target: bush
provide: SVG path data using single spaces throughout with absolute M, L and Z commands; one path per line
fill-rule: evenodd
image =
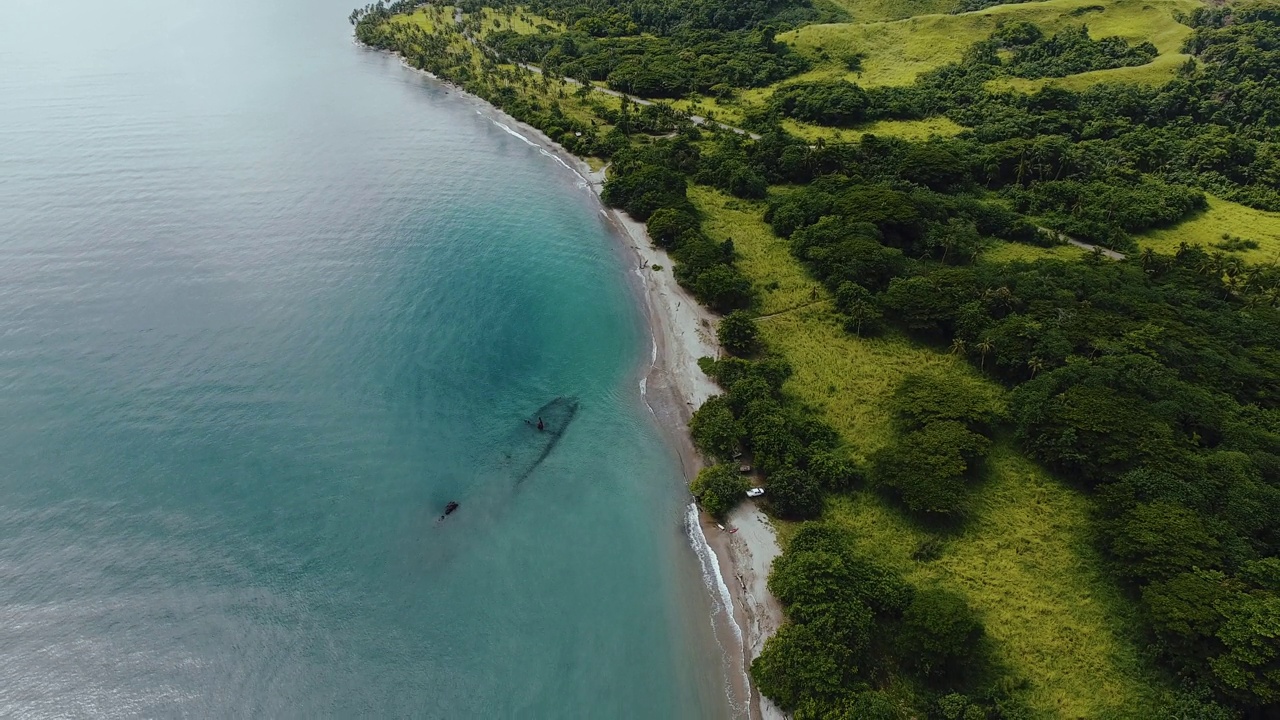
M 692 285 L 695 296 L 714 310 L 725 312 L 748 306 L 752 299 L 751 282 L 732 265 L 719 264 L 698 275 Z
M 972 662 L 976 654 L 976 644 L 984 631 L 982 625 L 963 598 L 955 593 L 941 589 L 931 588 L 918 591 L 904 612 L 902 621 L 901 646 L 910 662 L 926 675 L 939 675 L 955 669 L 958 661 Z
M 677 172 L 661 166 L 645 164 L 630 172 L 613 174 L 606 180 L 601 196 L 604 203 L 612 207 L 620 207 L 637 220 L 647 221 L 654 212 L 661 208 L 677 207 L 687 203 L 687 191 L 685 178 Z
M 647 223 L 647 231 L 653 242 L 661 247 L 669 249 L 676 247 L 685 234 L 698 229 L 698 223 L 693 214 L 685 210 L 670 208 L 660 208 L 651 215 Z
M 1000 409 L 989 393 L 975 383 L 964 378 L 946 377 L 936 372 L 917 372 L 905 376 L 895 390 L 889 406 L 901 426 L 908 431 L 921 429 L 934 422 L 943 421 L 959 422 L 973 432 L 987 432 L 999 415 Z
M 704 468 L 693 482 L 690 489 L 706 511 L 715 517 L 723 519 L 738 502 L 742 500 L 748 487 L 747 481 L 732 466 L 720 464 Z
M 990 443 L 985 437 L 972 432 L 956 421 L 940 421 L 931 423 L 920 430 L 904 433 L 892 444 L 876 452 L 871 459 L 873 483 L 881 487 L 891 489 L 910 510 L 917 512 L 947 514 L 963 512 L 972 467 L 985 456 Z
M 797 83 L 784 86 L 775 91 L 770 100 L 770 106 L 783 115 L 798 120 L 824 125 L 843 127 L 854 125 L 865 118 L 868 105 L 867 93 L 859 86 L 842 80 Z
M 773 700 L 784 710 L 793 710 L 802 702 L 808 699 L 831 701 L 839 697 L 848 682 L 848 677 L 859 671 L 850 649 L 830 640 L 817 628 L 804 624 L 788 623 L 766 641 L 763 651 L 751 664 L 750 673 L 760 692 Z
M 818 482 L 811 475 L 795 469 L 788 468 L 772 473 L 768 479 L 769 497 L 773 506 L 782 516 L 794 519 L 803 519 L 815 517 L 822 512 L 822 490 Z
M 717 334 L 718 339 L 722 347 L 732 354 L 742 357 L 752 356 L 760 347 L 759 331 L 754 318 L 748 313 L 744 311 L 736 311 L 728 315 L 721 320 Z
M 1116 556 L 1126 561 L 1126 571 L 1136 577 L 1144 579 L 1165 579 L 1192 567 L 1209 569 L 1219 565 L 1222 556 L 1219 541 L 1214 538 L 1198 514 L 1176 503 L 1161 501 L 1138 505 L 1117 520 L 1111 549 Z
M 850 490 L 863 479 L 860 468 L 850 459 L 837 451 L 820 451 L 812 454 L 809 459 L 807 470 L 823 489 L 832 492 L 840 492 Z
M 711 457 L 724 462 L 730 461 L 738 449 L 744 433 L 741 423 L 737 421 L 729 405 L 727 396 L 718 395 L 710 398 L 693 414 L 689 425 L 692 438 L 699 450 Z

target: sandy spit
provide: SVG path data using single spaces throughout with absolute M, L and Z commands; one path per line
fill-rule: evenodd
M 703 307 L 675 280 L 671 256 L 649 240 L 644 224 L 601 203 L 600 208 L 615 228 L 618 239 L 634 260 L 634 285 L 641 297 L 653 343 L 650 363 L 643 382 L 644 398 L 672 447 L 676 448 L 687 483 L 706 463 L 693 446 L 687 426 L 694 409 L 722 390 L 697 365 L 698 358 L 721 356 L 716 336 L 717 317 Z M 742 644 L 729 660 L 730 703 L 740 717 L 780 720 L 786 716 L 747 682 L 746 669 L 785 618 L 781 607 L 765 585 L 771 563 L 781 553 L 773 527 L 764 513 L 749 501 L 737 507 L 723 527 L 705 513 L 701 514 L 702 530 L 715 555 L 733 601 L 733 620 L 741 631 Z M 536 128 L 519 121 L 481 99 L 425 71 L 417 70 L 401 59 L 406 68 L 427 75 L 475 103 L 478 111 L 499 126 L 523 139 L 580 177 L 598 198 L 608 170 L 591 171 L 589 165 Z

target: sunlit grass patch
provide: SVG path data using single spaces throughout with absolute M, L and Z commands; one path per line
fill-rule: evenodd
M 744 106 L 759 104 L 768 94 L 755 94 L 754 90 L 739 91 L 746 94 L 745 103 L 741 94 L 735 100 L 724 102 L 712 97 L 696 95 L 671 101 L 672 107 L 682 112 L 711 118 L 718 121 L 737 126 L 741 124 L 743 117 Z
M 1002 22 L 1029 20 L 1050 34 L 1070 25 L 1087 24 L 1093 37 L 1118 35 L 1133 42 L 1151 40 L 1161 53 L 1157 67 L 1131 68 L 1129 74 L 1108 75 L 1085 73 L 1083 83 L 1112 79 L 1143 81 L 1163 76 L 1181 61 L 1174 56 L 1191 30 L 1174 20 L 1175 11 L 1188 12 L 1199 5 L 1193 0 L 1047 0 L 1040 2 L 999 5 L 976 12 L 957 15 L 923 15 L 893 22 L 832 24 L 807 26 L 778 36 L 819 63 L 801 79 L 822 79 L 840 77 L 868 86 L 910 84 L 921 73 L 961 58 L 966 48 L 989 35 Z M 843 58 L 852 53 L 863 53 L 862 73 L 852 73 L 844 65 Z
M 1137 626 L 1131 603 L 1108 576 L 1101 557 L 1092 545 L 1088 501 L 1007 446 L 999 443 L 988 458 L 988 477 L 974 493 L 969 520 L 956 535 L 936 538 L 872 491 L 860 491 L 828 501 L 824 517 L 850 530 L 860 552 L 902 572 L 916 586 L 937 585 L 963 594 L 982 619 L 999 660 L 1025 687 L 1018 692 L 1039 718 L 1143 718 L 1165 698 L 1166 685 L 1150 668 L 1127 629 Z M 930 542 L 939 543 L 935 560 L 917 560 L 918 552 Z
M 983 619 L 999 660 L 1023 686 L 1017 692 L 1039 718 L 1140 718 L 1159 703 L 1165 690 L 1125 629 L 1136 626 L 1130 604 L 1107 574 L 1101 557 L 1092 545 L 1088 500 L 1000 441 L 989 457 L 987 477 L 973 493 L 967 521 L 953 534 L 934 535 L 877 493 L 867 489 L 829 499 L 823 516 L 851 530 L 860 551 L 899 570 L 916 586 L 936 584 L 963 594 Z M 810 298 L 815 283 L 761 218 L 764 203 L 741 201 L 709 188 L 693 187 L 689 195 L 704 215 L 704 229 L 717 240 L 733 236 L 739 265 L 758 288 L 777 282 L 774 294 L 762 293 L 764 315 L 758 323 L 768 350 L 788 359 L 795 371 L 783 389 L 833 426 L 853 453 L 864 458 L 889 443 L 895 432 L 887 401 L 904 375 L 924 370 L 943 373 L 1002 397 L 1006 391 L 984 378 L 960 358 L 894 333 L 871 340 L 848 335 L 822 288 L 815 303 Z M 1081 251 L 1007 245 L 1030 256 L 1069 253 L 1078 257 Z M 779 538 L 785 543 L 794 531 L 793 524 L 778 522 Z M 937 546 L 931 561 L 919 552 L 929 543 Z
M 394 16 L 389 21 L 393 23 L 402 23 L 416 25 L 429 32 L 434 32 L 442 26 L 452 22 L 453 7 L 426 5 L 415 9 L 410 13 Z
M 1239 257 L 1247 262 L 1261 264 L 1280 261 L 1280 213 L 1257 210 L 1209 195 L 1208 209 L 1173 227 L 1148 231 L 1137 238 L 1140 247 L 1148 247 L 1165 254 L 1174 254 L 1180 244 L 1201 245 L 1209 252 L 1217 251 L 1212 245 L 1222 242 L 1224 233 L 1255 241 L 1260 245 L 1258 249 L 1229 253 L 1229 256 Z
M 1083 249 L 1069 245 L 1058 245 L 1050 247 L 1042 247 L 1021 243 L 1001 241 L 996 241 L 980 255 L 979 262 L 994 263 L 1013 262 L 1017 261 L 1032 262 L 1045 259 L 1074 260 L 1080 260 L 1086 253 Z
M 988 83 L 988 88 L 993 90 L 1008 89 L 1030 93 L 1035 92 L 1044 87 L 1051 86 L 1077 91 L 1082 91 L 1093 85 L 1104 83 L 1124 83 L 1156 86 L 1161 85 L 1173 79 L 1180 68 L 1190 56 L 1177 52 L 1158 55 L 1152 62 L 1144 65 L 1086 72 L 1061 78 L 1026 79 L 1022 78 L 1003 78 Z
M 783 120 L 783 128 L 791 134 L 810 142 L 820 139 L 830 142 L 849 141 L 856 140 L 867 134 L 871 134 L 883 137 L 896 137 L 909 140 L 925 140 L 934 136 L 951 137 L 962 131 L 962 127 L 946 117 L 935 117 L 919 120 L 884 120 L 872 122 L 848 128 L 835 128 L 803 123 L 789 119 Z
M 1051 717 L 1076 718 L 1113 717 L 1146 718 L 1166 691 L 1127 632 L 1138 625 L 1131 603 L 1107 575 L 1102 558 L 1093 546 L 1088 500 L 1007 446 L 997 445 L 988 460 L 989 476 L 973 498 L 972 518 L 958 537 L 948 542 L 939 560 L 919 565 L 914 577 L 936 579 L 967 596 L 983 618 L 1002 660 L 1028 682 L 1026 700 L 1034 709 Z
M 888 399 L 902 378 L 910 373 L 926 369 L 963 373 L 969 371 L 958 358 L 927 348 L 895 334 L 874 338 L 860 338 L 846 333 L 840 320 L 827 303 L 803 308 L 762 320 L 759 325 L 768 347 L 788 359 L 795 371 L 783 389 L 819 412 L 831 423 L 857 454 L 864 457 L 887 444 L 893 436 L 892 418 L 888 408 Z
M 959 0 L 832 0 L 849 14 L 851 22 L 858 23 L 897 20 L 920 15 L 952 13 L 959 5 Z
M 482 36 L 498 30 L 510 30 L 523 35 L 536 34 L 545 29 L 552 32 L 562 32 L 565 28 L 563 24 L 536 14 L 522 7 L 518 7 L 511 11 L 499 10 L 482 6 L 479 11 L 482 23 L 480 32 Z
M 689 189 L 689 197 L 704 215 L 703 229 L 715 241 L 733 238 L 739 266 L 752 280 L 760 300 L 759 312 L 765 315 L 787 310 L 813 301 L 815 291 L 822 300 L 828 299 L 826 292 L 791 256 L 787 241 L 776 236 L 762 219 L 765 204 L 736 199 L 716 190 L 702 186 L 694 186 Z

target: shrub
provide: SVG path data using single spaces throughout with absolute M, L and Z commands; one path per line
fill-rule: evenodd
M 691 436 L 697 448 L 710 457 L 726 462 L 732 459 L 740 444 L 744 431 L 740 422 L 735 417 L 725 395 L 718 395 L 710 398 L 693 414 L 689 424 Z
M 850 126 L 862 121 L 865 117 L 868 104 L 867 94 L 860 86 L 842 80 L 797 83 L 784 86 L 775 91 L 770 100 L 770 105 L 784 116 L 803 121 L 832 126 Z
M 685 233 L 698 230 L 698 223 L 696 218 L 686 210 L 670 208 L 660 208 L 652 213 L 647 222 L 647 231 L 654 243 L 662 247 L 670 249 L 677 246 Z
M 788 623 L 766 641 L 763 651 L 751 664 L 750 672 L 761 693 L 772 699 L 784 710 L 793 710 L 805 699 L 833 700 L 841 694 L 848 681 L 848 677 L 857 672 L 853 654 L 850 649 L 830 640 L 817 628 L 804 624 Z
M 974 383 L 958 378 L 944 376 L 936 372 L 917 372 L 905 376 L 894 391 L 890 405 L 895 417 L 905 430 L 918 430 L 936 421 L 955 421 L 976 432 L 986 432 L 998 416 L 1000 410 L 991 396 Z
M 932 423 L 919 430 L 902 434 L 894 443 L 876 452 L 871 459 L 873 483 L 892 490 L 910 510 L 917 512 L 948 514 L 961 512 L 964 508 L 972 466 L 984 457 L 990 443 L 986 438 L 971 431 L 956 421 L 941 421 Z
M 736 311 L 728 315 L 721 320 L 717 334 L 718 339 L 722 347 L 732 354 L 743 357 L 753 355 L 760 347 L 759 331 L 755 319 L 748 313 L 744 311 Z
M 972 661 L 975 655 L 975 645 L 984 632 L 982 625 L 963 598 L 957 594 L 943 589 L 931 588 L 918 591 L 904 612 L 902 621 L 901 646 L 910 662 L 926 675 L 938 675 L 955 669 L 956 663 L 961 660 Z
M 715 517 L 722 518 L 743 498 L 748 487 L 747 481 L 732 466 L 721 464 L 704 468 L 693 482 L 690 489 L 706 511 Z
M 804 472 L 791 468 L 787 468 L 773 473 L 768 478 L 769 496 L 774 507 L 780 515 L 795 519 L 815 518 L 822 511 L 822 489 L 816 479 Z

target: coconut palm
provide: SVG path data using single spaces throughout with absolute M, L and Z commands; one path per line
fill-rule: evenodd
M 988 353 L 993 350 L 994 346 L 989 338 L 983 338 L 976 346 L 980 353 L 980 371 L 985 371 L 985 358 Z

